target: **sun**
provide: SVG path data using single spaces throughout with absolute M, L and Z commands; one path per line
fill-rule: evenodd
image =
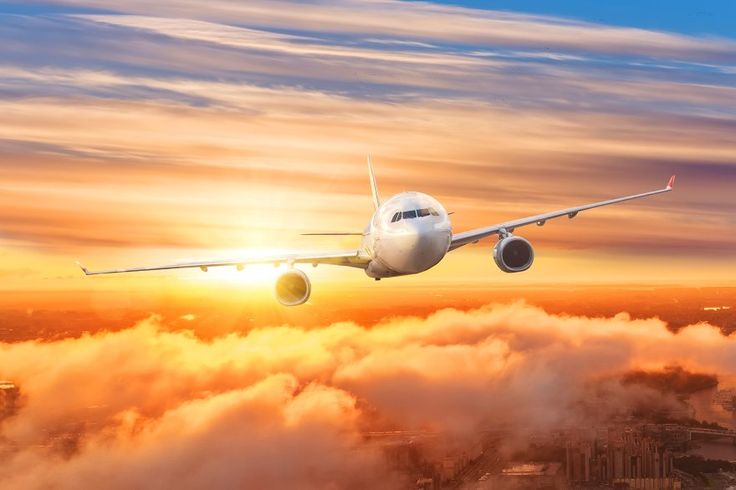
M 239 267 L 232 266 L 210 267 L 204 272 L 197 271 L 191 277 L 197 281 L 212 282 L 235 285 L 252 284 L 274 284 L 278 276 L 287 270 L 287 266 L 283 264 L 276 266 L 272 264 L 252 264 Z M 223 251 L 214 255 L 225 257 L 240 257 L 245 261 L 252 259 L 265 258 L 284 254 L 290 251 L 271 249 L 250 249 L 237 251 L 229 250 Z
M 235 267 L 213 267 L 204 272 L 199 275 L 198 280 L 209 281 L 214 281 L 222 283 L 239 284 L 258 284 L 273 283 L 279 275 L 286 270 L 285 266 L 275 267 L 272 265 L 258 264 L 243 267 L 240 271 Z

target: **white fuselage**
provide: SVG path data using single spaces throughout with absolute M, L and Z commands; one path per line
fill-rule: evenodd
M 373 259 L 366 269 L 366 275 L 375 278 L 380 278 L 419 273 L 427 270 L 439 263 L 448 252 L 452 236 L 451 225 L 448 214 L 439 202 L 430 196 L 417 192 L 406 192 L 394 196 L 381 204 L 374 214 L 366 229 L 362 245 L 363 250 Z

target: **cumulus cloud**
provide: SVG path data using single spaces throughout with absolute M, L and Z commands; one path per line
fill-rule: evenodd
M 379 468 L 378 454 L 360 447 L 352 425 L 357 414 L 353 397 L 335 388 L 309 385 L 300 389 L 295 377 L 285 374 L 268 377 L 248 387 L 185 402 L 167 411 L 160 417 L 149 419 L 137 411 L 122 411 L 110 422 L 115 426 L 92 434 L 71 454 L 50 455 L 35 451 L 22 452 L 15 460 L 14 473 L 9 475 L 8 485 L 19 488 L 47 488 L 51 482 L 60 488 L 78 488 L 91 481 L 106 481 L 107 488 L 201 488 L 211 486 L 229 488 L 241 487 L 286 488 L 297 485 L 301 488 L 328 488 L 333 487 L 370 488 L 370 475 Z
M 39 341 L 0 345 L 0 377 L 11 379 L 21 387 L 20 411 L 1 425 L 0 449 L 7 455 L 0 481 L 4 488 L 76 488 L 84 482 L 105 480 L 118 488 L 232 486 L 323 488 L 371 488 L 378 477 L 397 482 L 375 444 L 367 442 L 364 431 L 402 428 L 429 430 L 463 439 L 483 428 L 503 427 L 518 431 L 603 423 L 622 415 L 683 408 L 683 401 L 660 385 L 668 375 L 687 387 L 687 371 L 732 372 L 736 366 L 736 341 L 708 324 L 692 325 L 672 334 L 660 319 L 632 320 L 624 313 L 611 318 L 557 316 L 521 303 L 507 306 L 490 306 L 470 311 L 442 310 L 426 318 L 394 318 L 370 327 L 345 322 L 315 329 L 286 326 L 263 328 L 203 341 L 191 332 L 169 331 L 156 316 L 126 330 L 52 342 Z M 650 375 L 664 369 L 664 376 Z

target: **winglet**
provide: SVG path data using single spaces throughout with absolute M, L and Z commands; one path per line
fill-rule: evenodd
M 77 261 L 76 263 L 84 273 L 86 275 L 90 275 L 90 273 L 88 269 L 83 265 L 81 263 Z
M 370 155 L 367 158 L 368 169 L 373 200 L 375 209 L 379 208 L 381 204 L 380 199 L 378 192 L 376 181 L 373 169 L 372 162 Z
M 672 190 L 675 182 L 676 176 L 677 175 L 672 175 L 668 182 L 667 187 L 665 187 L 669 190 Z

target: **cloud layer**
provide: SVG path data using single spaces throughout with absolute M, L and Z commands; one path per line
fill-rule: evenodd
M 442 310 L 426 318 L 396 318 L 368 328 L 348 322 L 310 330 L 287 326 L 256 329 L 245 335 L 233 334 L 205 342 L 186 332 L 170 332 L 154 317 L 128 330 L 54 342 L 29 342 L 0 345 L 0 376 L 17 382 L 22 394 L 19 414 L 3 421 L 0 448 L 7 456 L 0 481 L 4 488 L 77 488 L 82 482 L 105 481 L 117 488 L 201 487 L 204 481 L 226 486 L 257 485 L 262 488 L 373 487 L 378 477 L 397 482 L 376 446 L 363 438 L 364 431 L 401 428 L 428 430 L 467 439 L 482 428 L 506 427 L 520 435 L 530 430 L 605 423 L 634 411 L 683 409 L 682 402 L 670 391 L 661 391 L 651 384 L 661 376 L 641 374 L 661 370 L 675 363 L 693 372 L 734 372 L 736 343 L 708 324 L 692 325 L 673 335 L 658 319 L 633 321 L 625 313 L 612 318 L 559 317 L 520 303 L 468 311 Z M 662 376 L 676 375 L 682 382 L 687 372 L 670 368 Z

